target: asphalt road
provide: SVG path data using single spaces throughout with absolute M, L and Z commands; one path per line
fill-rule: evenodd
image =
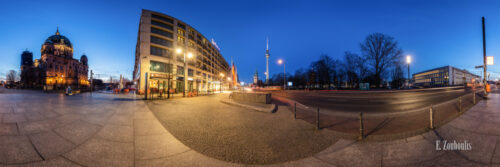
M 350 112 L 367 112 L 371 113 L 386 112 L 396 112 L 407 111 L 421 108 L 451 100 L 463 95 L 472 93 L 472 90 L 460 88 L 445 88 L 443 89 L 427 89 L 404 91 L 319 91 L 307 92 L 299 91 L 273 92 L 273 96 L 279 96 L 288 98 L 310 107 L 319 107 L 328 110 Z

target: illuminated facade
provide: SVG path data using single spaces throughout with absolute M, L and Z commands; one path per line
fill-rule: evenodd
M 456 86 L 463 85 L 468 83 L 472 83 L 472 81 L 479 81 L 480 76 L 473 74 L 466 70 L 462 70 L 451 66 L 445 66 L 413 74 L 414 86 L 421 87 L 433 87 L 452 86 Z
M 41 59 L 36 59 L 33 63 L 32 56 L 28 56 L 24 51 L 21 60 L 21 81 L 25 87 L 39 88 L 43 88 L 46 90 L 59 89 L 63 89 L 67 86 L 72 86 L 72 88 L 81 88 L 89 86 L 88 75 L 88 59 L 86 55 L 82 55 L 80 59 L 73 59 L 73 47 L 69 39 L 64 36 L 60 35 L 58 29 L 55 34 L 46 39 L 41 49 Z
M 139 92 L 144 92 L 146 84 L 146 79 L 152 91 L 165 92 L 169 89 L 175 92 L 184 92 L 184 74 L 186 70 L 188 75 L 187 82 L 187 91 L 195 91 L 199 92 L 216 91 L 220 89 L 220 83 L 228 84 L 223 76 L 227 77 L 230 69 L 229 65 L 220 53 L 218 47 L 214 41 L 210 41 L 189 25 L 173 17 L 160 13 L 148 10 L 142 10 L 139 27 L 133 76 Z M 177 49 L 181 49 L 185 53 L 192 53 L 193 58 L 186 58 L 188 71 L 184 68 L 184 55 L 177 53 Z

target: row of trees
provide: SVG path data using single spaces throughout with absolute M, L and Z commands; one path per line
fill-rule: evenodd
M 343 88 L 358 88 L 360 83 L 369 83 L 378 87 L 385 87 L 384 81 L 391 80 L 391 86 L 394 88 L 399 88 L 403 86 L 405 81 L 404 72 L 403 52 L 399 47 L 397 42 L 393 37 L 379 33 L 375 33 L 367 36 L 364 41 L 360 44 L 360 55 L 347 51 L 344 54 L 342 59 L 335 59 L 325 54 L 321 55 L 319 60 L 312 62 L 308 69 L 301 68 L 295 71 L 294 75 L 286 73 L 287 81 L 293 82 L 295 88 L 315 88 L 320 89 Z M 282 72 L 273 76 L 270 80 L 270 85 L 282 85 L 284 81 Z

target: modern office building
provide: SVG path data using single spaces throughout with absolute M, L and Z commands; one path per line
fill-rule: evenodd
M 180 20 L 168 15 L 148 10 L 142 10 L 142 14 L 140 20 L 135 56 L 135 61 L 133 77 L 139 92 L 144 92 L 147 83 L 151 91 L 165 92 L 169 90 L 177 92 L 184 92 L 184 80 L 187 80 L 187 91 L 207 92 L 208 91 L 218 91 L 221 87 L 221 81 L 225 86 L 228 82 L 227 78 L 229 76 L 230 66 L 222 56 L 217 45 L 213 40 L 209 40 L 191 26 Z M 187 60 L 187 71 L 184 67 L 184 60 Z M 183 78 L 186 70 L 187 72 L 187 78 Z
M 460 86 L 469 83 L 476 82 L 480 81 L 480 76 L 473 74 L 468 71 L 464 69 L 460 69 L 450 66 L 441 67 L 413 74 L 413 85 L 417 87 L 432 87 L 455 86 Z

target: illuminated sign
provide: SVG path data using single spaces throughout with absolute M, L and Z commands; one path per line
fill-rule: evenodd
M 171 76 L 168 74 L 151 73 L 150 76 L 151 79 L 155 78 L 164 79 L 171 79 Z
M 213 45 L 214 46 L 218 49 L 217 50 L 221 51 L 220 50 L 220 48 L 219 47 L 213 38 L 212 37 L 211 42 Z
M 288 82 L 288 86 L 293 86 L 293 83 L 292 82 Z
M 487 63 L 485 64 L 489 65 L 493 65 L 494 63 L 494 57 L 492 56 L 487 56 L 486 61 Z

